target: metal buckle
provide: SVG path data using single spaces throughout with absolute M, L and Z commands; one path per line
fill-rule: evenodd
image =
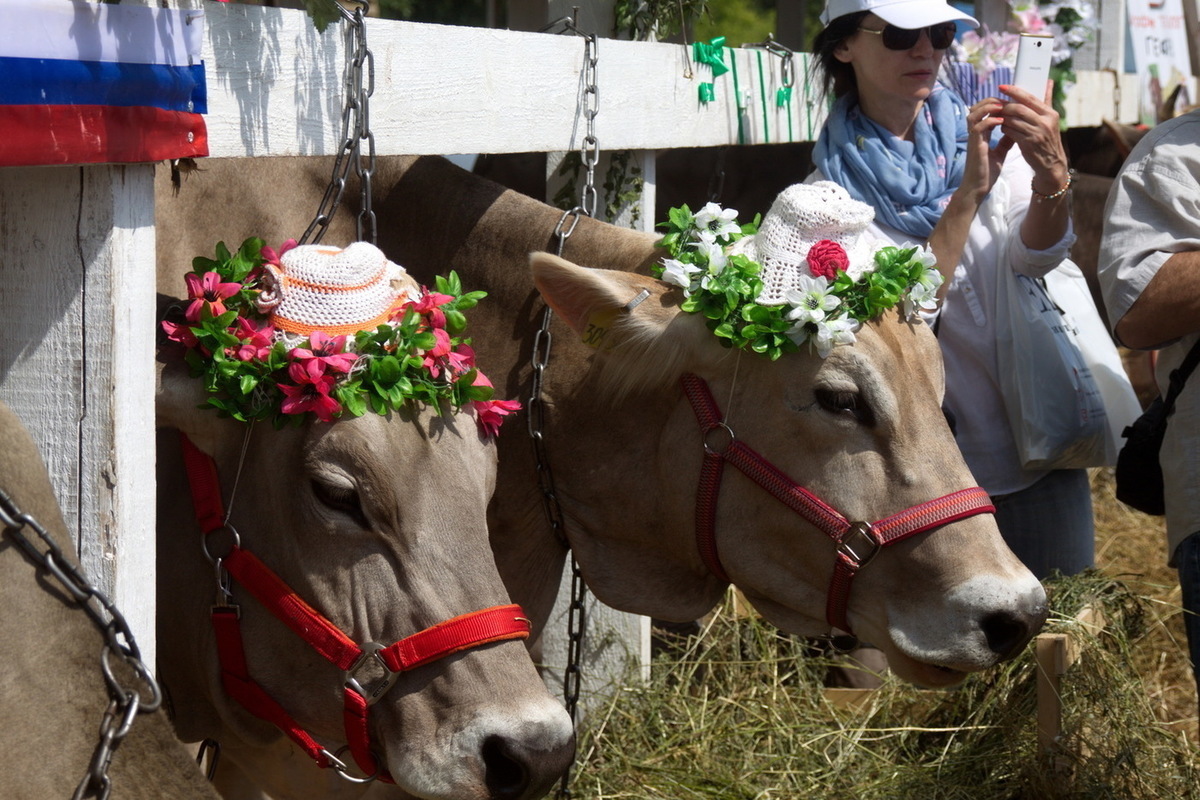
M 330 753 L 328 749 L 322 747 L 320 752 L 328 759 L 330 767 L 338 777 L 352 784 L 368 784 L 376 780 L 379 776 L 379 759 L 372 754 L 376 758 L 377 768 L 375 773 L 358 777 L 350 773 L 350 766 L 341 756 L 350 749 L 348 745 L 344 745 L 334 753 Z
M 376 642 L 369 642 L 361 645 L 362 654 L 346 672 L 344 683 L 362 696 L 366 701 L 368 706 L 375 704 L 398 680 L 402 673 L 391 671 L 377 653 L 387 646 Z M 360 677 L 357 673 L 364 667 L 370 665 L 372 661 L 383 672 L 383 676 L 364 676 Z M 372 680 L 378 681 L 374 689 L 368 690 L 363 683 Z
M 851 523 L 845 532 L 838 538 L 837 549 L 839 555 L 843 556 L 858 568 L 866 566 L 875 556 L 882 546 L 874 535 L 872 525 L 867 522 L 858 521 Z M 866 555 L 861 557 L 850 540 L 855 535 L 865 540 L 867 547 L 864 551 Z

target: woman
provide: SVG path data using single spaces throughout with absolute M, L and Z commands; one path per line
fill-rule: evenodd
M 996 270 L 1011 269 L 1036 278 L 1046 274 L 1067 257 L 1074 238 L 1069 217 L 1070 174 L 1048 88 L 1044 100 L 1015 87 L 1000 87 L 1006 98 L 985 98 L 968 109 L 956 94 L 937 80 L 958 20 L 977 21 L 940 0 L 829 0 L 813 50 L 825 90 L 837 98 L 814 151 L 815 172 L 808 180 L 833 180 L 876 209 L 875 233 L 898 243 L 929 243 L 946 280 L 939 291 L 942 306 L 930 319 L 941 343 L 946 369 L 946 408 L 956 422 L 957 440 L 976 479 L 994 498 L 1000 530 L 1011 548 L 1040 579 L 1057 570 L 1069 575 L 1093 565 L 1094 534 L 1089 481 L 1085 470 L 1034 471 L 1022 468 L 998 383 L 996 332 Z

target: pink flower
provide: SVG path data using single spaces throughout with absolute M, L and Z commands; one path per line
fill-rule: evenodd
M 506 416 L 521 409 L 520 401 L 491 400 L 487 401 L 473 401 L 473 406 L 477 414 L 477 423 L 483 435 L 488 438 L 493 438 L 498 434 L 500 426 Z
M 218 316 L 226 312 L 224 300 L 238 293 L 242 287 L 241 283 L 221 282 L 221 277 L 218 273 L 209 271 L 198 277 L 195 273 L 189 273 L 185 276 L 189 297 L 192 301 L 185 313 L 185 317 L 188 322 L 198 322 L 202 308 L 207 304 L 213 316 Z
M 269 323 L 256 328 L 252 322 L 244 317 L 240 316 L 235 321 L 236 330 L 235 334 L 242 342 L 233 354 L 237 358 L 242 361 L 263 360 L 267 359 L 274 342 L 274 328 Z
M 311 360 L 320 364 L 322 373 L 327 369 L 340 373 L 348 373 L 358 356 L 354 353 L 344 352 L 346 339 L 345 335 L 330 337 L 325 332 L 318 330 L 313 332 L 309 340 L 310 349 L 295 348 L 289 353 L 290 357 L 299 361 Z
M 806 258 L 807 262 L 814 277 L 824 277 L 830 281 L 834 280 L 838 271 L 845 271 L 849 266 L 849 259 L 843 247 L 839 244 L 831 240 L 826 239 L 816 242 L 810 249 Z
M 408 304 L 418 313 L 426 316 L 431 327 L 435 329 L 445 328 L 445 314 L 439 307 L 454 300 L 454 296 L 425 291 L 419 300 Z
M 188 348 L 193 348 L 198 346 L 199 342 L 192 330 L 191 327 L 185 324 L 180 324 L 164 320 L 161 324 L 164 331 L 170 341 L 178 342 Z
M 473 349 L 466 345 L 460 345 L 454 349 L 442 350 L 440 355 L 436 357 L 432 355 L 434 351 L 430 351 L 423 360 L 423 366 L 435 380 L 439 378 L 443 369 L 450 375 L 460 375 L 469 370 L 474 364 L 475 357 Z M 434 329 L 434 335 L 443 334 L 449 342 L 449 337 L 443 329 Z
M 519 410 L 521 406 L 520 401 L 504 400 L 487 400 L 485 401 L 473 401 L 472 406 L 477 414 L 477 423 L 482 434 L 487 438 L 493 438 L 498 434 L 500 426 L 506 416 Z M 481 372 L 477 371 L 472 385 L 492 387 L 490 380 Z
M 285 397 L 281 404 L 281 412 L 288 414 L 302 414 L 311 411 L 323 422 L 331 422 L 341 409 L 340 404 L 329 394 L 335 383 L 333 377 L 325 373 L 320 363 L 315 360 L 291 362 L 287 372 L 295 384 L 278 383 L 279 388 Z
M 294 239 L 288 239 L 280 248 L 278 252 L 269 246 L 264 245 L 260 252 L 263 258 L 267 262 L 281 267 L 281 259 L 283 255 L 291 249 L 297 246 L 297 241 Z

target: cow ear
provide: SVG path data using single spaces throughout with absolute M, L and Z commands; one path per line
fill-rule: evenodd
M 548 253 L 537 252 L 530 255 L 534 284 L 549 306 L 588 344 L 610 350 L 615 343 L 606 340 L 619 317 L 624 317 L 625 324 L 618 327 L 639 330 L 642 335 L 663 333 L 678 311 L 662 301 L 670 288 L 661 281 L 633 273 L 585 268 Z
M 725 353 L 697 315 L 682 313 L 677 304 L 683 299 L 682 293 L 665 283 L 647 276 L 627 272 L 584 268 L 551 254 L 538 252 L 530 255 L 534 284 L 547 303 L 581 338 L 584 343 L 602 353 L 622 391 L 641 383 L 673 381 L 682 371 L 696 371 Z
M 186 365 L 181 359 L 160 355 L 157 364 L 156 415 L 156 426 L 162 428 L 174 428 L 185 434 L 203 452 L 214 455 L 221 431 L 230 421 L 220 419 L 214 411 L 202 408 L 205 400 L 202 382 L 190 376 Z

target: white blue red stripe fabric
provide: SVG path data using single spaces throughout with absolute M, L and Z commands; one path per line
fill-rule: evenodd
M 207 135 L 203 115 L 207 111 L 204 67 L 201 57 L 204 16 L 202 10 L 90 3 L 71 0 L 0 0 L 0 149 L 0 166 L 143 162 L 208 155 Z

